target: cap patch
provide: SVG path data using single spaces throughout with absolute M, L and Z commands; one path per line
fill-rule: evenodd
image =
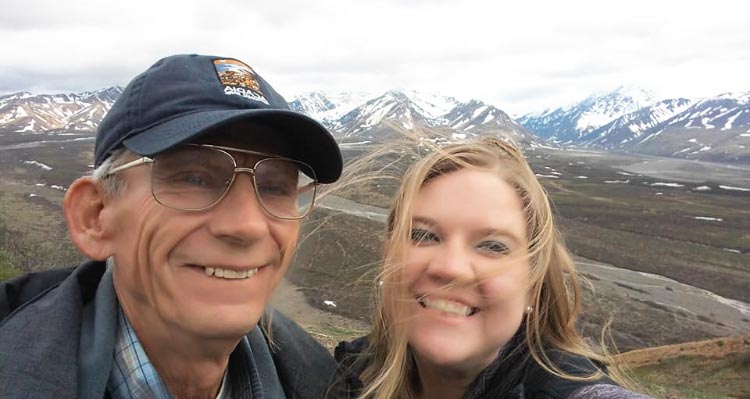
M 215 59 L 213 63 L 220 82 L 224 87 L 224 93 L 227 95 L 237 95 L 252 100 L 261 102 L 268 105 L 269 103 L 262 92 L 256 74 L 252 68 L 240 61 L 232 59 Z

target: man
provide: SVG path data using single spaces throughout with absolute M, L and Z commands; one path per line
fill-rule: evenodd
M 289 265 L 297 242 L 300 219 L 305 217 L 313 203 L 317 184 L 335 182 L 342 170 L 341 154 L 329 131 L 310 118 L 290 111 L 284 99 L 249 66 L 235 59 L 181 54 L 163 59 L 131 81 L 98 128 L 95 146 L 95 170 L 92 176 L 77 179 L 67 191 L 63 206 L 72 241 L 89 260 L 71 271 L 42 272 L 0 284 L 0 369 L 0 397 L 67 398 L 170 398 L 325 398 L 336 366 L 329 353 L 298 326 L 278 313 L 263 315 L 270 296 Z

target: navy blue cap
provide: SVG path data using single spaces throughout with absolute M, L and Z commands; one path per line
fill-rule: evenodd
M 283 97 L 279 94 L 247 64 L 233 58 L 196 55 L 175 55 L 160 60 L 130 82 L 98 127 L 95 145 L 95 167 L 100 166 L 112 151 L 122 146 L 139 155 L 151 157 L 176 145 L 194 140 L 203 134 L 220 132 L 222 126 L 250 121 L 259 122 L 271 127 L 276 134 L 283 135 L 284 143 L 290 147 L 290 157 L 310 164 L 321 183 L 332 183 L 340 177 L 343 165 L 340 151 L 331 133 L 319 123 L 304 114 L 291 111 Z

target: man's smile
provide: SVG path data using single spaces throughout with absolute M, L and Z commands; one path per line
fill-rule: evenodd
M 240 270 L 235 270 L 226 268 L 210 267 L 204 267 L 205 273 L 207 276 L 211 276 L 219 278 L 228 279 L 243 279 L 251 277 L 258 273 L 260 267 L 250 269 Z

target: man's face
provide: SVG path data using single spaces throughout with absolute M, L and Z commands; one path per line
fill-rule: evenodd
M 139 166 L 120 172 L 127 185 L 122 195 L 105 204 L 104 219 L 112 231 L 115 262 L 114 281 L 118 298 L 130 321 L 137 328 L 165 329 L 203 338 L 229 338 L 243 335 L 257 324 L 273 290 L 285 273 L 297 242 L 299 222 L 273 218 L 264 212 L 255 195 L 251 176 L 245 173 L 239 174 L 225 197 L 214 207 L 205 211 L 191 212 L 170 209 L 156 202 L 152 195 L 148 166 Z M 278 153 L 283 148 L 266 140 L 250 143 L 234 140 L 204 140 L 211 143 L 267 153 Z M 233 153 L 239 167 L 252 167 L 259 158 L 253 155 Z M 227 271 L 252 274 L 245 278 L 219 277 Z M 206 268 L 214 268 L 214 273 L 207 273 Z

